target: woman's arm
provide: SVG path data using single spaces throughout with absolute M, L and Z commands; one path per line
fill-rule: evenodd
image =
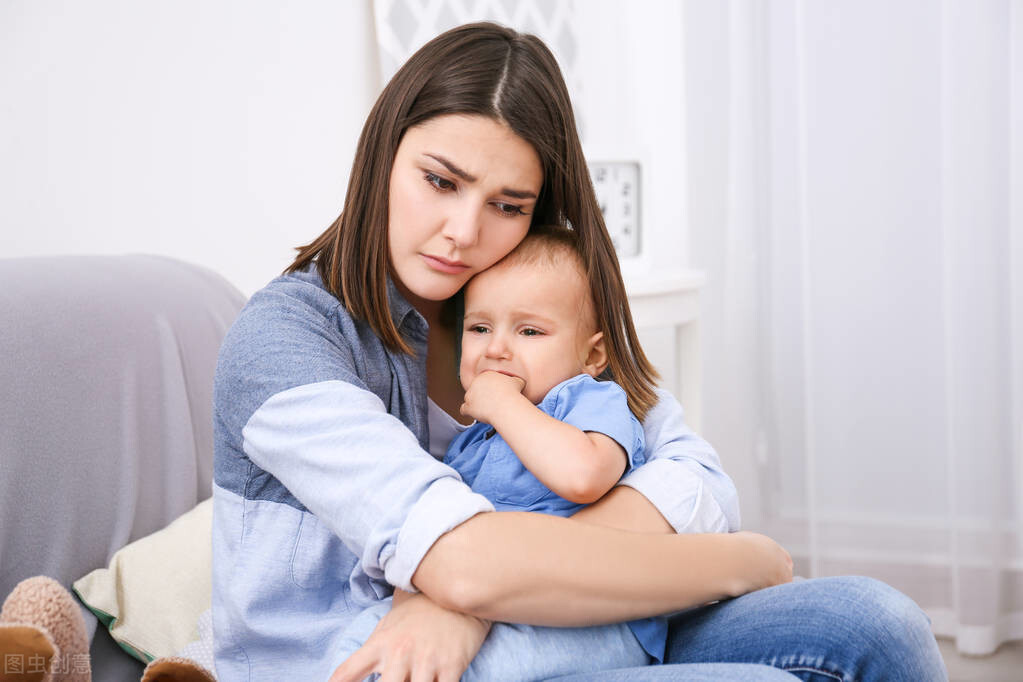
M 643 424 L 647 463 L 625 474 L 618 487 L 631 487 L 643 495 L 678 533 L 698 533 L 736 531 L 740 528 L 738 496 L 734 483 L 724 471 L 719 458 L 714 449 L 685 424 L 683 410 L 675 397 L 663 389 L 656 389 L 660 400 L 648 413 Z
M 655 533 L 674 534 L 676 531 L 655 506 L 641 493 L 629 486 L 620 485 L 613 488 L 596 503 L 586 506 L 571 517 L 575 520 L 601 526 L 640 533 Z
M 573 518 L 595 524 L 639 532 L 677 533 L 704 533 L 734 531 L 739 529 L 739 511 L 737 494 L 734 484 L 723 470 L 717 452 L 685 424 L 682 407 L 674 396 L 662 389 L 657 389 L 660 399 L 643 422 L 646 463 L 626 475 L 619 484 L 597 502 L 576 513 Z
M 218 367 L 215 399 L 218 434 L 227 440 L 218 465 L 218 482 L 245 493 L 244 478 L 252 463 L 271 476 L 260 478 L 263 492 L 299 500 L 356 553 L 369 578 L 407 589 L 418 587 L 440 604 L 493 620 L 574 624 L 607 622 L 679 609 L 780 581 L 785 568 L 780 548 L 716 538 L 636 535 L 574 521 L 527 513 L 478 513 L 494 507 L 459 480 L 457 474 L 422 450 L 416 436 L 386 409 L 383 402 L 355 372 L 368 350 L 354 351 L 359 331 L 346 321 L 317 318 L 316 305 L 329 315 L 331 301 L 299 300 L 286 281 L 279 291 L 269 289 L 254 297 L 227 336 Z M 268 325 L 279 338 L 273 343 L 257 343 L 266 337 Z
M 786 552 L 769 538 L 753 534 L 670 536 L 671 531 L 729 530 L 729 519 L 709 489 L 712 483 L 725 506 L 734 506 L 734 487 L 721 469 L 715 452 L 685 426 L 680 405 L 666 393 L 644 423 L 648 463 L 631 473 L 639 478 L 631 487 L 620 486 L 570 521 L 542 515 L 479 514 L 439 539 L 423 558 L 412 581 L 444 605 L 491 619 L 557 625 L 580 625 L 623 620 L 686 608 L 791 579 L 791 561 Z M 485 398 L 493 399 L 494 389 L 481 395 L 482 418 L 498 419 L 499 410 L 487 412 Z M 657 503 L 646 499 L 643 488 L 652 484 Z M 644 476 L 644 469 L 658 468 L 659 477 Z
M 791 580 L 791 560 L 787 552 L 767 536 L 749 533 L 676 535 L 630 532 L 583 523 L 576 520 L 525 512 L 480 513 L 441 537 L 425 554 L 411 581 L 444 607 L 492 620 L 559 626 L 578 626 L 621 621 L 675 611 Z

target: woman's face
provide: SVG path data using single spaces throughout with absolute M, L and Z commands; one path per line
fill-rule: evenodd
M 533 148 L 504 124 L 482 116 L 444 115 L 408 129 L 398 147 L 390 175 L 388 237 L 390 262 L 396 285 L 414 306 L 421 307 L 425 301 L 440 301 L 451 297 L 473 276 L 509 253 L 527 233 L 543 180 L 541 161 Z

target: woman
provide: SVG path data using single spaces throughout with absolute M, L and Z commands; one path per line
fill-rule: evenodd
M 773 586 L 777 587 L 677 616 L 671 623 L 666 662 L 758 664 L 645 668 L 616 674 L 677 679 L 768 679 L 783 675 L 776 667 L 888 678 L 934 679 L 942 667 L 925 618 L 910 600 L 877 582 L 862 580 L 809 581 L 791 585 L 791 560 L 775 542 L 755 534 L 675 534 L 735 527 L 734 490 L 709 449 L 683 426 L 678 403 L 662 398 L 644 422 L 652 462 L 572 520 L 511 511 L 498 513 L 428 452 L 442 452 L 457 427 L 462 391 L 457 379 L 452 299 L 467 280 L 511 251 L 533 224 L 567 223 L 576 228 L 593 291 L 619 291 L 606 331 L 632 347 L 637 362 L 613 372 L 638 371 L 649 384 L 654 376 L 632 329 L 617 263 L 590 185 L 566 90 L 555 61 L 541 41 L 489 23 L 456 28 L 430 42 L 399 70 L 373 107 L 359 142 L 342 216 L 300 254 L 286 274 L 255 294 L 224 341 L 215 386 L 214 621 L 217 672 L 220 679 L 316 679 L 353 680 L 378 670 L 385 679 L 456 679 L 476 654 L 493 620 L 580 627 L 667 613 Z M 362 648 L 348 657 L 342 632 L 360 610 L 391 595 L 394 605 Z M 861 641 L 835 623 L 854 624 Z

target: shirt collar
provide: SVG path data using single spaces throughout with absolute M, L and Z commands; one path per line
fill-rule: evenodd
M 408 324 L 410 329 L 419 330 L 425 333 L 428 329 L 428 325 L 425 319 L 405 298 L 400 292 L 394 283 L 392 277 L 387 275 L 387 288 L 388 302 L 391 318 L 397 328 L 401 329 L 404 324 Z

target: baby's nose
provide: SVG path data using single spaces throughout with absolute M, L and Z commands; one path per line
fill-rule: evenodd
M 497 358 L 505 357 L 509 355 L 509 348 L 502 335 L 497 333 L 493 333 L 487 347 L 487 353 L 488 357 Z

